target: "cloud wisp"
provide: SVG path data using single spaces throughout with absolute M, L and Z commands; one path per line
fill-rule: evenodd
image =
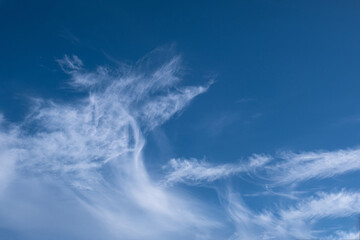
M 124 238 L 128 239 L 161 238 L 183 239 L 192 235 L 193 231 L 201 233 L 217 225 L 216 221 L 206 217 L 205 208 L 199 206 L 196 202 L 165 189 L 152 182 L 148 175 L 143 162 L 144 133 L 153 129 L 166 121 L 185 107 L 193 98 L 207 90 L 208 86 L 184 87 L 179 85 L 181 78 L 181 56 L 172 56 L 162 61 L 157 65 L 152 62 L 159 62 L 156 56 L 160 50 L 156 50 L 132 66 L 123 66 L 119 69 L 100 67 L 93 71 L 86 70 L 82 61 L 76 56 L 66 56 L 58 61 L 64 72 L 70 75 L 70 85 L 76 90 L 87 93 L 88 97 L 65 103 L 42 99 L 32 99 L 32 108 L 23 122 L 19 124 L 9 124 L 8 128 L 2 127 L 0 132 L 1 196 L 0 218 L 8 218 L 6 228 L 24 228 L 20 231 L 27 233 L 39 231 L 43 229 L 53 229 L 40 216 L 52 215 L 57 216 L 69 209 L 80 215 L 85 212 L 94 220 L 94 224 L 106 229 L 110 235 L 104 238 Z M 49 196 L 49 188 L 57 189 L 57 197 L 53 201 L 50 213 L 43 212 L 50 210 L 39 205 L 42 200 L 39 196 Z M 33 204 L 28 209 L 37 209 L 37 211 L 19 212 L 17 216 L 9 217 L 9 208 L 14 210 L 25 204 Z M 80 229 L 76 234 L 87 239 L 98 238 L 94 235 Z M 70 219 L 64 218 L 61 224 L 69 226 Z M 17 192 L 20 188 L 29 188 L 35 191 Z M 24 220 L 23 219 L 38 219 L 42 224 Z M 65 205 L 61 203 L 64 198 L 71 202 Z
M 226 178 L 235 175 L 254 172 L 258 168 L 260 168 L 271 160 L 271 157 L 264 155 L 255 154 L 249 158 L 246 163 L 230 164 L 214 165 L 216 166 L 210 164 L 205 161 L 192 158 L 188 159 L 171 159 L 168 164 L 169 165 L 164 166 L 168 173 L 164 178 L 164 183 L 168 185 L 173 183 L 180 182 L 190 184 L 194 184 L 207 182 L 211 182 L 222 178 Z
M 235 234 L 233 235 L 233 239 L 318 239 L 319 230 L 314 229 L 314 225 L 322 220 L 349 217 L 360 213 L 360 193 L 356 192 L 340 191 L 341 192 L 323 193 L 325 192 L 316 193 L 315 196 L 309 197 L 299 201 L 297 204 L 287 207 L 279 208 L 271 211 L 267 210 L 260 212 L 255 212 L 250 210 L 238 194 L 230 192 L 225 196 L 225 206 L 230 216 L 234 221 L 237 229 Z M 351 236 L 358 236 L 356 232 L 352 232 L 336 231 L 335 234 L 323 237 L 322 239 L 345 239 L 344 236 L 351 237 L 349 239 L 357 239 Z M 326 229 L 319 232 L 327 234 Z
M 335 191 L 331 189 L 327 192 L 314 192 L 310 189 L 305 191 L 296 191 L 296 187 L 307 181 L 319 179 L 324 179 L 347 174 L 360 169 L 359 161 L 360 157 L 359 149 L 348 149 L 344 150 L 296 153 L 290 152 L 282 152 L 274 157 L 260 154 L 252 156 L 249 160 L 236 164 L 229 164 L 213 165 L 203 160 L 191 159 L 171 159 L 165 167 L 167 171 L 165 178 L 166 184 L 171 185 L 178 183 L 190 185 L 208 185 L 216 180 L 239 176 L 250 175 L 255 182 L 266 189 L 265 193 L 258 192 L 250 194 L 246 194 L 239 192 L 230 191 L 223 193 L 220 186 L 219 195 L 223 201 L 222 205 L 233 222 L 236 230 L 231 239 L 345 239 L 357 239 L 358 233 L 345 228 L 341 230 L 333 231 L 315 227 L 329 219 L 351 219 L 360 213 L 360 193 L 343 189 L 342 191 Z M 277 204 L 268 204 L 263 208 L 259 208 L 255 211 L 246 204 L 243 197 L 251 196 L 251 200 L 266 196 Z M 277 188 L 276 193 L 271 188 Z
M 270 172 L 274 177 L 274 181 L 280 184 L 295 183 L 306 181 L 312 179 L 323 179 L 348 173 L 360 170 L 360 151 L 359 147 L 354 149 L 351 149 L 332 151 L 306 152 L 300 153 L 285 152 L 280 154 L 282 161 L 275 165 L 269 168 Z
M 215 180 L 242 173 L 252 173 L 257 172 L 256 175 L 261 174 L 262 179 L 266 179 L 268 184 L 277 185 L 298 184 L 305 181 L 313 179 L 324 179 L 360 170 L 360 148 L 332 151 L 306 152 L 299 153 L 289 152 L 280 152 L 277 156 L 272 156 L 261 154 L 254 154 L 250 159 L 249 163 L 213 165 L 209 163 L 192 158 L 188 159 L 171 159 L 165 168 L 169 170 L 166 178 L 168 182 L 184 182 L 186 183 L 206 181 L 210 182 Z

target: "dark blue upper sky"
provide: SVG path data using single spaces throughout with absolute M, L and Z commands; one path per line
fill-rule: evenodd
M 360 88 L 359 75 L 360 31 L 357 27 L 360 23 L 360 3 L 355 1 L 226 1 L 221 3 L 217 1 L 36 1 L 2 1 L 0 8 L 0 62 L 1 96 L 0 107 L 7 117 L 16 120 L 21 119 L 23 113 L 19 109 L 25 110 L 23 95 L 39 95 L 52 98 L 73 97 L 70 92 L 58 91 L 63 85 L 63 77 L 55 60 L 66 54 L 75 54 L 82 57 L 88 67 L 108 63 L 113 59 L 120 61 L 134 61 L 156 47 L 172 44 L 176 44 L 176 50 L 183 55 L 188 74 L 186 78 L 189 82 L 200 82 L 210 75 L 217 75 L 215 88 L 194 103 L 184 115 L 182 120 L 173 124 L 184 124 L 188 125 L 178 130 L 174 125 L 170 136 L 175 141 L 192 141 L 190 145 L 180 150 L 185 152 L 197 150 L 200 155 L 210 147 L 220 145 L 226 152 L 236 146 L 239 152 L 229 153 L 230 158 L 259 151 L 265 152 L 283 148 L 310 150 L 314 148 L 337 148 L 357 145 L 360 127 L 359 120 L 360 114 L 356 107 L 360 102 L 358 95 Z M 205 124 L 215 128 L 222 127 L 215 132 L 201 126 L 207 118 L 219 118 Z M 199 138 L 187 135 L 186 131 L 197 131 Z M 220 141 L 222 135 L 227 138 L 226 144 Z M 219 155 L 215 151 L 208 154 Z
M 120 62 L 134 62 L 157 47 L 171 46 L 182 55 L 185 71 L 184 84 L 201 85 L 215 77 L 215 82 L 206 93 L 200 96 L 182 113 L 147 135 L 146 154 L 157 160 L 153 164 L 145 163 L 151 171 L 166 163 L 171 157 L 190 157 L 205 158 L 214 163 L 230 162 L 257 153 L 274 154 L 279 151 L 304 151 L 345 149 L 359 146 L 360 132 L 360 57 L 360 1 L 354 1 L 142 1 L 107 1 L 103 0 L 75 1 L 36 1 L 0 0 L 0 110 L 9 121 L 21 122 L 27 113 L 29 106 L 28 97 L 38 97 L 63 101 L 71 101 L 82 95 L 68 88 L 65 82 L 68 76 L 62 72 L 56 60 L 67 54 L 80 56 L 87 68 L 93 69 L 101 65 L 115 66 Z

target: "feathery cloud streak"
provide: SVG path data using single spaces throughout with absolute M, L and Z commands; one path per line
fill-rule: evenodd
M 360 170 L 360 151 L 360 148 L 351 149 L 332 151 L 309 152 L 297 153 L 293 153 L 289 152 L 280 154 L 283 161 L 273 166 L 269 166 L 270 173 L 274 176 L 274 180 L 280 184 L 302 182 L 311 179 L 322 179 L 344 174 L 354 171 Z
M 348 217 L 360 213 L 360 192 L 350 192 L 342 191 L 340 192 L 326 193 L 322 192 L 318 193 L 314 196 L 306 198 L 300 201 L 295 205 L 285 208 L 274 209 L 273 211 L 266 210 L 262 212 L 258 213 L 250 210 L 246 205 L 238 194 L 228 193 L 226 197 L 226 207 L 229 214 L 236 224 L 237 230 L 233 237 L 235 239 L 318 239 L 317 234 L 319 231 L 313 229 L 313 226 L 320 221 L 327 218 L 333 218 Z M 323 238 L 326 239 L 345 239 L 344 236 L 350 237 L 359 236 L 352 232 L 346 233 L 342 231 L 337 231 L 336 234 Z M 356 239 L 354 238 L 346 238 L 349 239 Z M 325 229 L 323 232 L 327 232 Z
M 268 184 L 274 184 L 279 185 L 295 183 L 300 183 L 312 179 L 323 179 L 360 170 L 360 148 L 332 151 L 306 152 L 299 153 L 289 152 L 282 152 L 274 157 L 262 154 L 254 154 L 250 159 L 250 163 L 232 164 L 226 164 L 214 166 L 204 161 L 200 161 L 196 159 L 171 159 L 165 168 L 168 169 L 166 177 L 168 183 L 183 182 L 187 183 L 205 181 L 211 182 L 217 179 L 224 178 L 241 173 L 248 174 L 254 173 L 261 174 L 262 179 L 268 180 Z
M 168 164 L 165 168 L 168 172 L 164 179 L 166 184 L 170 184 L 178 182 L 182 182 L 186 183 L 193 184 L 204 182 L 211 182 L 222 178 L 229 177 L 233 175 L 252 172 L 261 167 L 271 160 L 270 156 L 255 154 L 250 157 L 246 163 L 230 164 L 226 164 L 214 166 L 204 161 L 198 160 L 193 158 L 189 159 L 171 159 Z

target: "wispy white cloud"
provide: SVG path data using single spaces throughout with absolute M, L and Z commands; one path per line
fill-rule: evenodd
M 336 219 L 349 217 L 360 213 L 360 193 L 348 191 L 311 193 L 310 197 L 302 198 L 289 193 L 288 189 L 284 191 L 274 192 L 270 189 L 267 193 L 271 195 L 285 197 L 292 200 L 295 204 L 288 206 L 268 207 L 263 210 L 252 211 L 242 199 L 240 193 L 227 193 L 225 197 L 224 205 L 229 217 L 233 220 L 236 230 L 231 239 L 318 239 L 320 232 L 323 239 L 355 239 L 356 233 L 337 232 L 327 237 L 325 235 L 332 232 L 313 227 L 325 219 Z M 275 159 L 265 155 L 254 155 L 249 161 L 236 164 L 213 165 L 202 160 L 192 159 L 171 159 L 166 167 L 167 171 L 166 184 L 179 183 L 194 184 L 209 183 L 218 179 L 236 175 L 252 173 L 255 178 L 260 175 L 265 184 L 273 184 L 300 183 L 309 179 L 326 178 L 359 170 L 359 149 L 354 149 L 323 152 L 306 152 L 300 153 L 282 152 Z M 258 197 L 264 194 L 255 193 Z M 309 196 L 308 192 L 302 195 Z
M 334 217 L 344 217 L 349 216 L 356 213 L 360 213 L 360 193 L 356 192 L 350 192 L 340 191 L 342 192 L 330 193 L 320 193 L 301 202 L 294 207 L 284 210 L 280 211 L 280 217 L 286 221 L 292 221 L 298 219 L 306 220 L 311 219 L 316 219 L 328 217 L 329 218 Z
M 310 152 L 297 153 L 289 152 L 284 152 L 280 154 L 280 162 L 273 166 L 269 166 L 269 173 L 275 182 L 282 184 L 289 183 L 295 183 L 305 181 L 311 179 L 322 179 L 360 170 L 360 149 L 356 148 L 354 149 L 332 151 Z
M 332 151 L 305 152 L 299 153 L 289 152 L 282 152 L 274 156 L 259 154 L 253 156 L 249 164 L 225 164 L 214 166 L 208 163 L 194 159 L 171 159 L 167 167 L 172 171 L 168 171 L 166 178 L 171 182 L 181 181 L 182 183 L 186 179 L 194 181 L 211 181 L 238 173 L 245 172 L 251 173 L 255 170 L 262 173 L 262 177 L 268 181 L 268 184 L 283 184 L 300 183 L 312 179 L 323 179 L 360 170 L 360 148 Z M 275 161 L 268 161 L 273 158 Z M 257 166 L 253 165 L 257 163 Z
M 170 184 L 180 182 L 188 183 L 192 184 L 204 182 L 211 182 L 221 178 L 225 178 L 234 175 L 242 173 L 246 173 L 254 171 L 258 168 L 261 167 L 271 160 L 271 157 L 265 155 L 255 154 L 246 161 L 236 164 L 232 164 L 212 165 L 203 160 L 193 159 L 195 158 L 185 159 L 171 159 L 168 164 L 165 168 L 168 172 L 164 180 L 166 184 Z
M 146 123 L 149 129 L 152 129 L 157 126 L 163 123 L 176 113 L 183 109 L 187 104 L 191 100 L 196 96 L 206 91 L 209 86 L 201 86 L 197 87 L 189 87 L 184 89 L 180 89 L 175 93 L 170 95 L 160 96 L 148 102 L 143 106 L 142 111 L 138 114 L 141 121 Z
M 74 74 L 82 68 L 83 64 L 83 63 L 79 57 L 75 55 L 70 56 L 66 55 L 61 59 L 58 59 L 57 61 L 64 72 L 68 73 L 72 73 Z
M 348 217 L 360 213 L 360 198 L 360 193 L 356 192 L 350 192 L 342 191 L 334 193 L 319 193 L 314 196 L 304 199 L 293 206 L 280 208 L 272 210 L 268 209 L 262 212 L 255 212 L 249 209 L 238 194 L 230 193 L 226 195 L 226 207 L 230 217 L 233 219 L 237 230 L 232 239 L 319 239 L 319 233 L 324 234 L 325 230 L 318 230 L 314 229 L 314 225 L 323 219 L 330 218 L 339 218 Z M 350 233 L 338 232 L 334 235 L 330 236 L 330 239 L 340 239 L 345 236 L 349 237 L 356 236 L 356 233 Z M 328 239 L 326 236 L 322 239 Z
M 16 137 L 14 137 L 17 133 L 15 129 L 7 130 L 0 128 L 0 160 L 1 158 L 0 165 L 0 196 L 14 176 L 14 173 L 16 161 L 18 155 L 17 151 L 13 149 L 15 144 L 17 140 Z M 0 125 L 2 124 L 3 120 L 1 114 L 0 117 Z
M 360 233 L 355 231 L 347 231 L 349 232 L 343 231 L 336 231 L 335 233 L 329 236 L 323 238 L 323 240 L 358 240 L 360 236 Z
M 224 194 L 224 205 L 229 217 L 233 220 L 236 230 L 231 239 L 318 239 L 321 235 L 322 239 L 338 239 L 355 236 L 355 233 L 336 232 L 331 235 L 331 231 L 323 229 L 317 229 L 313 226 L 325 219 L 338 219 L 351 217 L 356 214 L 360 214 L 360 193 L 348 191 L 332 192 L 334 191 L 315 193 L 310 190 L 304 193 L 292 189 L 306 180 L 323 179 L 360 170 L 360 150 L 356 148 L 343 150 L 294 153 L 295 152 L 282 152 L 274 157 L 263 155 L 253 155 L 250 160 L 235 164 L 227 164 L 213 165 L 204 160 L 190 159 L 171 159 L 165 167 L 167 172 L 164 178 L 166 184 L 182 183 L 193 185 L 208 183 L 220 179 L 243 174 L 251 174 L 254 180 L 264 187 L 266 191 L 249 194 L 233 193 Z M 246 206 L 241 196 L 261 197 L 265 195 L 272 196 L 273 199 L 277 197 L 286 198 L 293 205 L 284 205 L 279 203 L 278 207 L 266 206 L 263 210 L 259 209 L 255 211 Z M 283 189 L 284 184 L 291 188 Z M 273 187 L 277 188 L 277 191 L 273 191 Z M 329 237 L 325 236 L 330 233 Z
M 193 98 L 207 90 L 208 86 L 177 87 L 181 79 L 181 59 L 178 55 L 167 58 L 157 66 L 146 64 L 158 61 L 151 54 L 135 65 L 113 70 L 105 67 L 99 67 L 93 71 L 86 70 L 82 61 L 76 56 L 66 56 L 58 61 L 63 70 L 71 76 L 70 85 L 76 89 L 88 93 L 88 97 L 68 103 L 59 103 L 55 101 L 33 98 L 30 112 L 23 122 L 0 132 L 0 171 L 1 189 L 10 188 L 3 200 L 9 198 L 9 192 L 14 191 L 15 184 L 21 187 L 29 186 L 23 182 L 30 182 L 35 179 L 33 187 L 43 192 L 49 191 L 45 185 L 53 182 L 69 193 L 62 196 L 78 203 L 71 208 L 78 213 L 78 204 L 98 221 L 118 238 L 140 239 L 147 238 L 155 239 L 173 237 L 181 239 L 191 236 L 193 231 L 206 233 L 210 229 L 218 225 L 217 221 L 207 217 L 208 213 L 194 201 L 158 186 L 148 176 L 143 161 L 144 132 L 153 129 L 168 120 L 175 114 L 183 109 Z M 14 208 L 18 198 L 29 200 L 31 205 L 32 193 L 23 193 L 9 200 Z M 0 207 L 0 218 L 6 218 L 9 213 L 4 207 Z M 38 213 L 29 211 L 29 215 L 35 218 Z M 50 214 L 61 214 L 60 208 Z M 34 227 L 33 231 L 40 231 L 35 225 L 28 223 Z M 18 220 L 7 220 L 16 224 Z

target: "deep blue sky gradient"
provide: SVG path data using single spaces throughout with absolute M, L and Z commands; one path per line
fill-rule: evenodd
M 191 157 L 204 158 L 213 163 L 233 162 L 255 153 L 274 154 L 281 150 L 304 151 L 345 149 L 359 146 L 360 128 L 360 27 L 360 1 L 144 1 L 33 1 L 5 0 L 0 2 L 0 110 L 8 120 L 19 122 L 24 118 L 29 107 L 27 97 L 36 96 L 64 101 L 71 101 L 83 95 L 68 88 L 64 80 L 68 79 L 55 61 L 66 54 L 79 56 L 90 70 L 100 65 L 115 65 L 119 62 L 133 62 L 157 47 L 171 46 L 183 56 L 185 71 L 185 84 L 200 85 L 215 77 L 215 82 L 207 93 L 196 98 L 187 109 L 164 125 L 149 133 L 145 153 L 152 161 L 145 163 L 155 177 L 160 167 L 173 157 Z M 204 198 L 215 195 L 211 190 L 190 190 Z M 354 175 L 341 179 L 351 187 Z M 235 180 L 233 184 L 243 185 Z

